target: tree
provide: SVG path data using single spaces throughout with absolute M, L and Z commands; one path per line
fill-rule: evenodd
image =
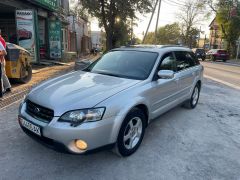
M 200 22 L 206 19 L 209 14 L 204 12 L 204 5 L 202 2 L 202 0 L 188 0 L 184 2 L 182 3 L 184 3 L 181 7 L 178 14 L 177 15 L 178 20 L 179 18 L 181 28 L 181 32 L 183 44 L 189 46 L 191 49 L 193 45 L 195 42 L 196 44 L 196 39 L 197 39 L 199 35 L 199 31 L 197 30 L 196 25 Z
M 178 44 L 178 41 L 180 37 L 180 27 L 178 23 L 174 23 L 172 24 L 168 24 L 162 27 L 160 27 L 157 31 L 157 33 L 155 37 L 155 33 L 151 32 L 147 34 L 145 41 L 148 44 L 163 44 L 161 45 L 170 44 Z
M 151 11 L 152 9 L 152 2 L 155 0 L 127 0 L 129 1 L 123 0 L 83 0 L 85 1 L 81 1 L 81 3 L 77 6 L 81 6 L 82 11 L 83 10 L 87 10 L 90 15 L 97 18 L 99 22 L 99 25 L 105 29 L 106 33 L 106 44 L 107 50 L 111 49 L 115 47 L 117 42 L 115 38 L 119 38 L 115 36 L 114 35 L 119 32 L 118 25 L 119 21 L 124 24 L 127 25 L 127 20 L 136 18 L 136 13 L 138 12 L 143 13 L 147 13 Z M 127 30 L 127 28 L 124 29 Z
M 237 0 L 216 0 L 218 1 L 212 0 L 207 0 L 205 1 L 211 9 L 216 15 L 216 19 L 220 27 L 223 37 L 221 37 L 227 41 L 227 49 L 232 56 L 235 56 L 236 52 L 236 40 L 239 38 L 240 34 L 240 2 Z

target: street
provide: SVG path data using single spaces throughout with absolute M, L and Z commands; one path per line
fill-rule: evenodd
M 240 179 L 240 109 L 240 91 L 205 78 L 200 98 L 200 102 L 195 110 L 188 110 L 181 107 L 177 107 L 163 115 L 148 126 L 142 145 L 136 153 L 127 158 L 121 158 L 117 156 L 110 151 L 102 151 L 97 153 L 86 155 L 73 155 L 56 152 L 41 145 L 31 139 L 23 133 L 19 126 L 17 121 L 18 103 L 4 109 L 0 110 L 0 179 L 107 179 L 185 179 L 194 180 L 201 179 Z M 205 67 L 206 74 L 211 75 L 210 69 Z M 237 79 L 231 83 L 238 85 Z
M 229 86 L 240 90 L 240 66 L 234 66 L 228 65 L 225 63 L 221 63 L 205 62 L 201 62 L 205 69 L 205 77 L 206 77 L 224 84 Z

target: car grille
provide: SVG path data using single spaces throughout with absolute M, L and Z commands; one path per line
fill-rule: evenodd
M 50 109 L 43 107 L 28 100 L 26 102 L 26 112 L 30 115 L 38 119 L 46 122 L 50 122 L 53 119 L 54 115 L 54 111 Z

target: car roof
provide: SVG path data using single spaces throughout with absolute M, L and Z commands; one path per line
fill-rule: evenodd
M 136 45 L 132 46 L 125 46 L 111 50 L 114 51 L 137 51 L 152 52 L 163 53 L 171 51 L 187 51 L 191 52 L 193 51 L 189 48 L 177 45 Z

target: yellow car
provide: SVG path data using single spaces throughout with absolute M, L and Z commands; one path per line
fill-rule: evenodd
M 6 47 L 7 53 L 7 54 L 5 58 L 6 60 L 6 73 L 9 79 L 11 79 L 21 83 L 26 83 L 30 81 L 32 77 L 32 68 L 30 62 L 31 64 L 31 54 L 25 49 L 17 45 L 11 43 L 7 43 L 7 49 Z

